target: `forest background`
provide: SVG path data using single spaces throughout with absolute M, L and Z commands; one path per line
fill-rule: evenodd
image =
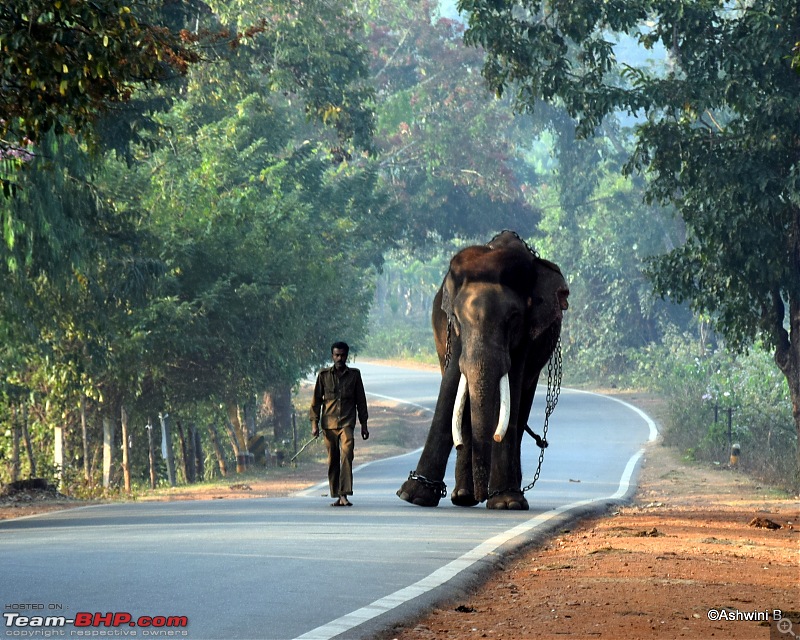
M 309 435 L 305 408 L 291 405 L 298 383 L 329 360 L 330 342 L 345 339 L 356 357 L 434 359 L 430 306 L 453 253 L 509 227 L 562 268 L 572 289 L 562 340 L 565 384 L 600 387 L 637 386 L 661 393 L 669 408 L 665 440 L 692 458 L 726 463 L 733 443 L 741 445 L 741 466 L 765 480 L 798 490 L 796 421 L 790 385 L 795 378 L 781 357 L 797 320 L 800 259 L 790 260 L 798 241 L 797 74 L 790 69 L 799 10 L 791 2 L 726 3 L 627 3 L 629 18 L 595 14 L 582 4 L 528 3 L 549 43 L 560 51 L 545 70 L 501 48 L 531 26 L 517 14 L 486 13 L 482 2 L 461 2 L 467 13 L 427 0 L 165 2 L 152 0 L 81 3 L 10 0 L 0 11 L 2 242 L 0 246 L 0 482 L 36 476 L 58 481 L 65 493 L 82 496 L 204 479 L 263 463 Z M 765 86 L 744 87 L 712 101 L 716 81 L 687 68 L 680 55 L 699 59 L 715 51 L 734 26 L 745 29 L 756 5 L 767 18 L 744 35 L 780 53 L 762 63 L 780 78 L 790 127 L 788 160 L 779 166 L 766 153 L 744 182 L 734 157 L 704 159 L 716 172 L 713 195 L 696 198 L 690 180 L 707 185 L 709 177 L 678 163 L 665 167 L 652 136 L 655 124 L 667 122 L 685 135 L 702 135 L 705 147 L 726 149 L 726 132 L 761 126 L 740 103 L 761 111 Z M 674 95 L 688 77 L 697 85 L 678 107 L 642 97 L 646 83 L 668 83 Z M 640 92 L 637 104 L 624 104 L 590 91 L 601 87 Z M 726 230 L 703 246 L 703 229 Z M 754 72 L 742 60 L 726 74 Z M 560 74 L 563 82 L 547 87 L 540 80 Z M 753 194 L 730 194 L 746 181 Z M 765 216 L 775 223 L 760 238 Z

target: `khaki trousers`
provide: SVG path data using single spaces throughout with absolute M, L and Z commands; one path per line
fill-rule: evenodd
M 328 473 L 330 497 L 353 495 L 352 465 L 354 454 L 354 428 L 344 427 L 345 428 L 323 429 L 328 457 Z

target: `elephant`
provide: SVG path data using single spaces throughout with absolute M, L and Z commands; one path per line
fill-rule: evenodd
M 451 259 L 449 269 L 434 300 L 432 314 L 434 338 L 442 376 L 437 402 L 428 435 L 415 472 L 411 473 L 396 494 L 403 500 L 419 506 L 437 506 L 445 493 L 443 478 L 452 447 L 456 447 L 456 484 L 450 496 L 456 506 L 474 506 L 485 501 L 488 509 L 528 510 L 529 506 L 522 490 L 521 443 L 540 374 L 558 344 L 564 311 L 568 308 L 569 287 L 557 264 L 540 258 L 514 231 L 503 231 L 485 245 L 465 247 Z

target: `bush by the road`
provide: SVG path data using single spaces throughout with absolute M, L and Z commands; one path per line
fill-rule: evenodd
M 664 438 L 665 444 L 674 445 L 693 459 L 729 465 L 732 445 L 739 445 L 738 465 L 742 470 L 771 484 L 798 491 L 798 480 L 796 465 L 797 439 L 793 424 L 788 385 L 768 352 L 755 346 L 748 354 L 735 356 L 722 348 L 705 348 L 697 339 L 682 335 L 671 335 L 660 345 L 648 347 L 639 357 L 640 380 L 666 400 L 667 410 Z

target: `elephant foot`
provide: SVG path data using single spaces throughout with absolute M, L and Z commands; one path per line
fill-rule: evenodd
M 454 505 L 464 507 L 471 507 L 477 505 L 479 502 L 471 491 L 464 488 L 460 489 L 456 488 L 451 495 L 451 501 Z
M 441 497 L 441 490 L 438 490 L 428 485 L 423 484 L 415 479 L 406 480 L 396 494 L 401 499 L 405 501 L 418 506 L 433 507 L 438 506 Z
M 520 490 L 509 490 L 493 496 L 487 500 L 487 509 L 510 510 L 529 510 L 529 505 L 523 494 Z

